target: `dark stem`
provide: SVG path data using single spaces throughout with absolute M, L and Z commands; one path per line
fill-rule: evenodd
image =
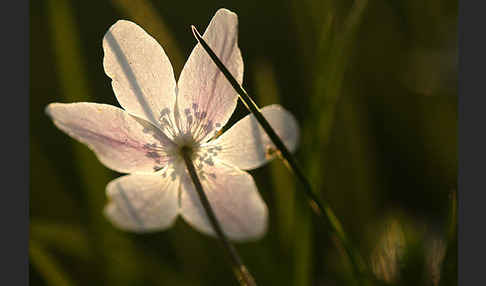
M 202 186 L 191 158 L 190 149 L 183 147 L 181 151 L 183 157 L 188 171 L 196 189 L 202 204 L 213 228 L 216 234 L 220 240 L 228 255 L 231 261 L 234 274 L 241 285 L 250 286 L 256 286 L 256 283 L 253 277 L 245 265 L 234 247 L 224 233 L 216 217 Z
M 360 268 L 358 255 L 357 252 L 348 240 L 339 221 L 332 210 L 329 204 L 326 202 L 321 203 L 318 197 L 313 191 L 310 183 L 294 157 L 259 110 L 256 104 L 232 75 L 209 46 L 194 26 L 191 26 L 194 35 L 199 42 L 230 83 L 237 93 L 239 94 L 240 98 L 262 127 L 279 151 L 282 157 L 288 164 L 285 164 L 293 171 L 304 187 L 305 194 L 309 204 L 314 213 L 319 217 L 324 224 L 330 226 L 331 233 L 335 234 L 343 246 L 352 265 L 353 271 L 358 281 L 360 281 L 362 274 Z

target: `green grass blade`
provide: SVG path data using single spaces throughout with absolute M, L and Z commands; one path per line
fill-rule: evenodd
M 299 180 L 304 186 L 304 190 L 310 206 L 313 211 L 329 229 L 330 232 L 336 234 L 346 251 L 354 270 L 356 277 L 359 277 L 361 272 L 355 250 L 348 240 L 339 221 L 326 201 L 322 203 L 317 196 L 312 190 L 311 184 L 298 164 L 295 158 L 272 128 L 266 119 L 264 118 L 256 104 L 232 75 L 211 49 L 194 26 L 191 27 L 196 38 L 228 80 L 240 96 L 246 106 L 255 117 L 281 154 L 285 161 Z
M 72 280 L 67 274 L 60 266 L 56 259 L 49 254 L 39 243 L 32 239 L 30 239 L 29 244 L 29 252 L 30 262 L 33 266 L 43 278 L 47 285 L 52 286 L 66 286 L 75 285 Z

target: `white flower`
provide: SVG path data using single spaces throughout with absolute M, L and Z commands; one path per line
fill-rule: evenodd
M 161 46 L 139 26 L 129 21 L 120 20 L 109 29 L 103 38 L 104 60 L 103 65 L 106 73 L 112 80 L 112 86 L 117 99 L 124 110 L 110 105 L 91 103 L 51 103 L 46 110 L 58 128 L 91 148 L 103 164 L 116 171 L 129 174 L 116 179 L 107 185 L 107 195 L 111 199 L 105 209 L 106 216 L 121 229 L 139 232 L 155 231 L 165 229 L 172 225 L 179 214 L 191 225 L 204 233 L 215 235 L 188 174 L 180 152 L 182 147 L 189 148 L 204 190 L 225 233 L 233 240 L 256 239 L 265 233 L 267 222 L 267 208 L 260 196 L 252 178 L 245 170 L 259 167 L 270 159 L 269 153 L 274 147 L 252 115 L 246 116 L 219 137 L 214 137 L 232 115 L 237 103 L 237 95 L 224 76 L 198 43 L 194 49 L 184 67 L 177 83 L 169 60 Z M 241 84 L 243 77 L 243 61 L 237 43 L 237 14 L 225 9 L 219 9 L 213 18 L 204 34 L 204 38 L 235 77 Z M 298 126 L 293 116 L 278 105 L 271 105 L 262 109 L 263 114 L 291 151 L 296 148 L 298 136 Z

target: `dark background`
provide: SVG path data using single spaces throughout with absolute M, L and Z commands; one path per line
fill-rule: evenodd
M 102 67 L 101 40 L 107 29 L 120 18 L 134 20 L 158 40 L 173 63 L 176 76 L 196 42 L 190 30 L 192 23 L 202 32 L 218 8 L 226 7 L 239 15 L 239 44 L 245 64 L 244 86 L 260 106 L 278 102 L 295 115 L 301 127 L 301 142 L 296 153 L 319 195 L 330 203 L 373 275 L 366 280 L 371 284 L 436 285 L 439 276 L 444 285 L 457 285 L 456 257 L 455 194 L 457 184 L 457 1 L 337 1 L 193 1 L 81 1 L 50 0 L 30 2 L 30 182 L 30 281 L 32 285 L 193 285 L 236 284 L 218 241 L 199 233 L 179 219 L 173 228 L 156 234 L 138 235 L 120 231 L 107 222 L 101 212 L 106 201 L 104 190 L 107 183 L 120 175 L 102 166 L 88 149 L 56 129 L 43 110 L 49 102 L 93 101 L 118 105 Z M 352 285 L 352 273 L 342 249 L 310 213 L 301 193 L 301 187 L 278 160 L 251 172 L 269 209 L 270 221 L 267 236 L 256 242 L 235 245 L 260 285 Z M 240 103 L 230 125 L 248 113 Z

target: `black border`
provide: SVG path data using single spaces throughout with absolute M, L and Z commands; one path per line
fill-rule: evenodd
M 459 118 L 458 147 L 459 165 L 458 182 L 459 186 L 458 195 L 458 237 L 459 241 L 458 250 L 458 285 L 484 285 L 485 275 L 486 239 L 484 223 L 486 204 L 486 186 L 485 182 L 486 174 L 486 130 L 484 126 L 486 119 L 486 94 L 484 90 L 486 81 L 486 47 L 485 34 L 486 20 L 485 13 L 486 5 L 485 1 L 465 0 L 459 0 L 458 42 L 459 60 L 458 110 Z
M 2 110 L 1 115 L 2 125 L 2 165 L 3 169 L 2 178 L 6 182 L 1 186 L 2 198 L 0 216 L 2 244 L 1 250 L 3 265 L 1 273 L 0 284 L 7 285 L 28 285 L 28 242 L 29 220 L 29 134 L 29 28 L 29 1 L 12 1 L 4 4 L 3 17 L 1 17 L 2 32 L 2 65 L 0 69 L 2 74 Z
M 486 78 L 486 48 L 485 35 L 486 19 L 485 14 L 486 2 L 473 0 L 459 0 L 458 42 L 459 60 L 459 108 L 459 133 L 458 143 L 459 149 L 458 200 L 459 274 L 458 279 L 459 285 L 480 285 L 484 278 L 484 271 L 486 248 L 486 238 L 483 219 L 486 200 L 485 180 L 486 174 L 486 138 L 484 124 L 486 120 L 486 101 L 484 89 Z M 4 90 L 3 95 L 3 108 L 2 116 L 5 139 L 14 138 L 14 140 L 2 140 L 3 155 L 8 156 L 3 165 L 5 167 L 2 177 L 8 181 L 3 187 L 4 200 L 1 214 L 3 225 L 2 238 L 6 240 L 2 244 L 3 261 L 8 263 L 2 272 L 2 284 L 13 285 L 28 285 L 28 240 L 29 144 L 29 111 L 29 8 L 28 1 L 9 1 L 2 19 L 4 35 L 2 43 L 4 65 L 2 69 Z M 9 108 L 13 99 L 15 107 Z

